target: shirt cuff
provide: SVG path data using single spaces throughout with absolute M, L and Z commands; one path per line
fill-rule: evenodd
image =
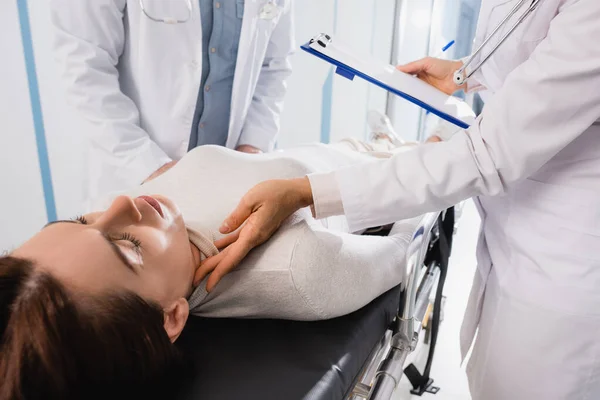
M 344 214 L 344 209 L 340 191 L 335 172 L 328 173 L 309 174 L 308 177 L 311 187 L 313 199 L 313 204 L 312 208 L 313 216 L 317 219 L 321 219 L 333 216 Z

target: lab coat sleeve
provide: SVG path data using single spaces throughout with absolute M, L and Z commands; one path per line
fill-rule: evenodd
M 538 44 L 530 58 L 510 73 L 504 85 L 486 105 L 482 114 L 469 130 L 460 132 L 447 142 L 423 145 L 389 159 L 339 170 L 335 173 L 339 188 L 338 196 L 326 195 L 330 202 L 341 201 L 352 231 L 383 224 L 447 207 L 476 195 L 496 195 L 502 193 L 511 185 L 530 176 L 594 123 L 600 116 L 600 40 L 600 3 L 596 0 L 574 0 L 567 3 L 553 20 L 546 38 Z M 313 196 L 318 198 L 322 195 L 313 189 Z
M 290 0 L 286 5 L 278 22 L 271 35 L 259 75 L 258 80 L 239 140 L 238 145 L 250 145 L 265 151 L 273 151 L 280 125 L 280 117 L 283 107 L 283 103 L 287 88 L 286 82 L 292 71 L 291 60 L 295 44 L 294 35 L 293 4 Z
M 120 90 L 117 64 L 122 53 L 125 39 L 125 33 L 123 21 L 126 0 L 95 0 L 91 1 L 71 0 L 51 0 L 51 19 L 54 29 L 54 50 L 66 83 L 69 102 L 73 104 L 91 126 L 88 132 L 94 151 L 101 152 L 107 166 L 119 168 L 119 185 L 126 187 L 139 184 L 159 167 L 171 160 L 140 126 L 139 112 L 135 103 Z

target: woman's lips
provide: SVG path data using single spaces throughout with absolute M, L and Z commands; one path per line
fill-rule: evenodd
M 145 201 L 157 211 L 162 218 L 164 218 L 164 215 L 160 204 L 157 200 L 152 197 L 148 196 L 139 196 L 138 198 L 142 199 Z

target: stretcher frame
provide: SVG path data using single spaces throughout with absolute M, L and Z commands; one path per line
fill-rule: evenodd
M 431 239 L 437 234 L 436 228 L 440 212 L 435 212 L 424 215 L 415 230 L 411 241 L 407 249 L 406 260 L 407 279 L 401 284 L 401 292 L 400 307 L 395 320 L 376 346 L 358 381 L 348 397 L 352 400 L 366 399 L 371 400 L 390 400 L 402 377 L 407 356 L 416 349 L 431 292 L 440 274 L 427 274 L 420 278 L 430 246 Z

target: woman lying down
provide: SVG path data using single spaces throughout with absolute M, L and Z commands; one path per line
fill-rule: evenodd
M 314 220 L 309 209 L 301 210 L 285 223 L 271 240 L 253 251 L 235 271 L 224 277 L 209 294 L 206 289 L 206 281 L 194 282 L 195 273 L 203 259 L 219 252 L 212 242 L 219 239 L 219 224 L 253 185 L 268 179 L 287 179 L 372 160 L 374 156 L 389 156 L 395 147 L 390 140 L 383 138 L 371 143 L 348 140 L 336 145 L 311 145 L 268 154 L 247 155 L 218 147 L 200 147 L 190 152 L 172 169 L 155 179 L 115 199 L 102 211 L 91 213 L 73 220 L 52 222 L 10 255 L 0 258 L 0 324 L 2 339 L 0 366 L 0 399 L 63 398 L 88 398 L 94 390 L 107 389 L 106 384 L 149 378 L 168 367 L 176 358 L 176 349 L 172 344 L 182 332 L 189 314 L 214 317 L 280 318 L 298 320 L 318 320 L 336 317 L 355 311 L 402 281 L 405 250 L 415 227 L 415 220 L 397 224 L 391 237 L 379 237 L 352 235 L 341 217 L 320 221 Z

